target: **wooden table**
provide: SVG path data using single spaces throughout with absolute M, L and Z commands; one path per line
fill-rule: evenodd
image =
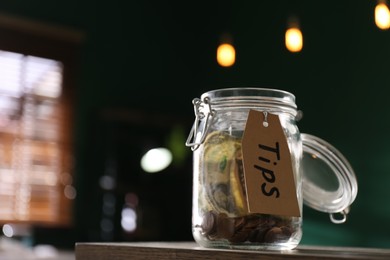
M 390 259 L 390 249 L 359 248 L 337 247 L 300 246 L 294 250 L 286 251 L 252 251 L 234 250 L 214 249 L 202 248 L 198 246 L 193 242 L 134 242 L 128 243 L 123 242 L 119 243 L 76 243 L 75 248 L 76 260 L 98 260 L 107 259 L 111 260 L 140 259 L 151 260 L 156 259 L 160 260 L 169 259 L 178 259 L 182 260 L 191 259 L 200 259 L 204 260 L 213 259 L 227 259 L 231 260 L 242 259 L 251 259 L 255 260 L 259 259 L 266 260 L 293 259 L 301 259 L 299 260 L 310 259 L 320 260 L 331 259 Z

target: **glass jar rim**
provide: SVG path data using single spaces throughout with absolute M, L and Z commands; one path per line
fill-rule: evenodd
M 274 88 L 256 87 L 233 87 L 231 88 L 223 88 L 211 90 L 206 92 L 202 94 L 201 98 L 208 96 L 213 96 L 214 98 L 218 98 L 241 97 L 252 97 L 257 96 L 268 97 L 281 98 L 286 100 L 290 100 L 295 103 L 295 95 L 290 92 L 283 90 Z
M 230 108 L 242 106 L 243 107 L 254 107 L 258 106 L 273 107 L 281 107 L 287 110 L 293 114 L 296 114 L 297 106 L 295 102 L 295 95 L 287 91 L 278 89 L 270 88 L 244 87 L 238 87 L 234 88 L 225 88 L 217 89 L 206 92 L 201 95 L 201 100 L 209 99 L 211 106 L 222 109 L 227 106 Z

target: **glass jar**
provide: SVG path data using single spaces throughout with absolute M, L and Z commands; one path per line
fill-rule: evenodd
M 354 173 L 347 160 L 334 147 L 317 137 L 300 133 L 296 123 L 302 114 L 297 109 L 294 95 L 283 90 L 260 88 L 228 88 L 209 91 L 194 99 L 195 121 L 186 143 L 193 150 L 193 188 L 192 231 L 195 241 L 202 247 L 244 249 L 269 249 L 273 250 L 294 249 L 299 243 L 302 236 L 302 207 L 303 203 L 322 211 L 330 213 L 331 219 L 335 224 L 345 222 L 348 211 L 357 194 L 357 185 Z M 268 128 L 267 115 L 277 117 L 286 144 L 289 162 L 288 168 L 291 172 L 293 195 L 296 199 L 298 214 L 275 214 L 271 204 L 271 211 L 267 209 L 260 212 L 249 210 L 254 207 L 249 205 L 250 196 L 249 188 L 252 182 L 248 180 L 249 171 L 243 166 L 243 161 L 249 161 L 247 152 L 243 153 L 243 138 L 248 126 L 250 110 L 263 114 L 263 126 Z M 262 169 L 263 177 L 270 182 L 275 182 L 275 176 L 266 175 L 273 172 Z M 263 201 L 253 201 L 262 207 Z M 275 208 L 288 206 L 275 204 Z M 336 218 L 335 213 L 340 213 L 341 218 Z M 318 172 L 327 175 L 316 176 Z M 258 157 L 264 161 L 271 161 Z

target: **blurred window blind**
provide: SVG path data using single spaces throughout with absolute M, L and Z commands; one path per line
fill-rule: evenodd
M 63 67 L 61 62 L 54 60 L 5 51 L 0 51 L 0 222 L 18 222 L 56 224 L 67 222 L 70 215 L 70 205 L 63 202 L 73 200 L 76 192 L 71 184 L 71 177 L 63 160 L 64 154 L 67 150 L 63 149 L 64 131 L 63 113 L 61 103 Z

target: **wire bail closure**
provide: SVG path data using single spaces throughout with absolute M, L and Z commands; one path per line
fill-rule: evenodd
M 206 96 L 203 101 L 198 98 L 193 99 L 192 104 L 193 102 L 195 116 L 195 120 L 191 130 L 185 144 L 187 147 L 191 147 L 191 150 L 194 151 L 202 144 L 205 138 L 207 133 L 210 126 L 211 121 L 216 112 L 216 111 L 211 108 L 210 99 Z M 200 137 L 198 137 L 199 135 L 200 133 Z

